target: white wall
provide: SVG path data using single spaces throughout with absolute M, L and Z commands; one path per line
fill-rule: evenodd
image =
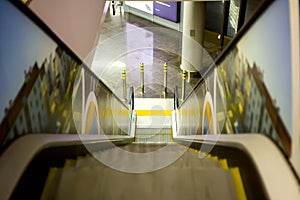
M 62 40 L 83 60 L 84 60 L 97 44 L 99 37 L 101 21 L 103 15 L 105 14 L 104 9 L 106 1 L 102 0 L 91 0 L 87 1 L 79 0 L 34 0 L 29 6 Z M 90 66 L 91 61 L 85 62 Z

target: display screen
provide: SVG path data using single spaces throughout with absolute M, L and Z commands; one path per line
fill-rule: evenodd
M 178 23 L 180 19 L 180 2 L 165 2 L 155 1 L 154 4 L 154 15 L 158 16 L 165 19 L 172 21 L 176 23 Z

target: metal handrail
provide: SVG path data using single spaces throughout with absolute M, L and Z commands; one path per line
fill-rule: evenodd
M 129 89 L 128 100 L 129 109 L 132 110 L 134 110 L 134 90 L 132 85 Z
M 178 109 L 179 105 L 179 100 L 178 91 L 178 87 L 179 86 L 175 85 L 174 92 L 174 110 Z

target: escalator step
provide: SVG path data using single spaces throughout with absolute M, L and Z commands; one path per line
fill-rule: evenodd
M 141 199 L 145 200 L 156 199 L 246 199 L 242 181 L 237 168 L 229 168 L 226 160 L 210 156 L 203 158 L 199 158 L 199 152 L 195 151 L 191 151 L 177 145 L 161 145 L 134 144 L 119 148 L 112 148 L 104 151 L 93 153 L 92 156 L 80 157 L 76 160 L 68 159 L 62 169 L 52 168 L 49 173 L 42 197 L 44 199 L 131 199 Z M 179 152 L 181 156 L 170 165 L 155 171 L 148 171 L 144 173 L 131 173 L 119 171 L 109 167 L 112 163 L 120 169 L 132 168 L 132 170 L 157 168 L 157 164 L 159 164 L 169 157 L 178 156 Z M 166 149 L 157 155 L 144 153 L 158 151 L 162 148 Z M 97 159 L 101 161 L 106 160 L 105 164 L 100 163 Z M 127 156 L 123 156 L 124 151 L 128 153 Z M 134 157 L 138 154 L 142 155 L 142 157 Z
M 61 178 L 62 174 L 62 168 L 50 168 L 50 170 L 49 170 L 45 185 L 42 193 L 41 200 L 50 200 L 54 199 L 56 193 L 58 188 L 59 182 Z
M 67 159 L 66 158 L 65 163 L 63 168 L 64 170 L 69 168 L 75 165 L 76 164 L 76 160 L 74 159 Z
M 240 174 L 239 169 L 238 167 L 235 167 L 230 169 L 232 174 L 236 190 L 237 195 L 239 200 L 247 200 L 246 195 L 243 184 Z
M 59 191 L 56 197 L 58 199 L 125 199 L 123 200 L 130 199 L 179 199 L 237 199 L 231 173 L 229 170 L 217 169 L 195 170 L 187 169 L 169 169 L 167 168 L 150 173 L 139 174 L 125 173 L 106 168 L 94 168 L 86 167 L 78 169 L 69 170 L 64 174 Z

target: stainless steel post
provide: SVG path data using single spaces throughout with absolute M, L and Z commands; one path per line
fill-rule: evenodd
M 125 101 L 127 99 L 127 95 L 126 80 L 126 72 L 124 69 L 122 72 L 123 87 L 123 93 Z
M 182 91 L 181 100 L 184 101 L 185 97 L 185 85 L 186 73 L 184 69 L 182 72 Z
M 164 63 L 164 94 L 167 94 L 167 63 Z
M 141 86 L 141 93 L 144 94 L 144 64 L 142 63 L 140 63 L 140 80 L 141 84 L 140 82 Z

